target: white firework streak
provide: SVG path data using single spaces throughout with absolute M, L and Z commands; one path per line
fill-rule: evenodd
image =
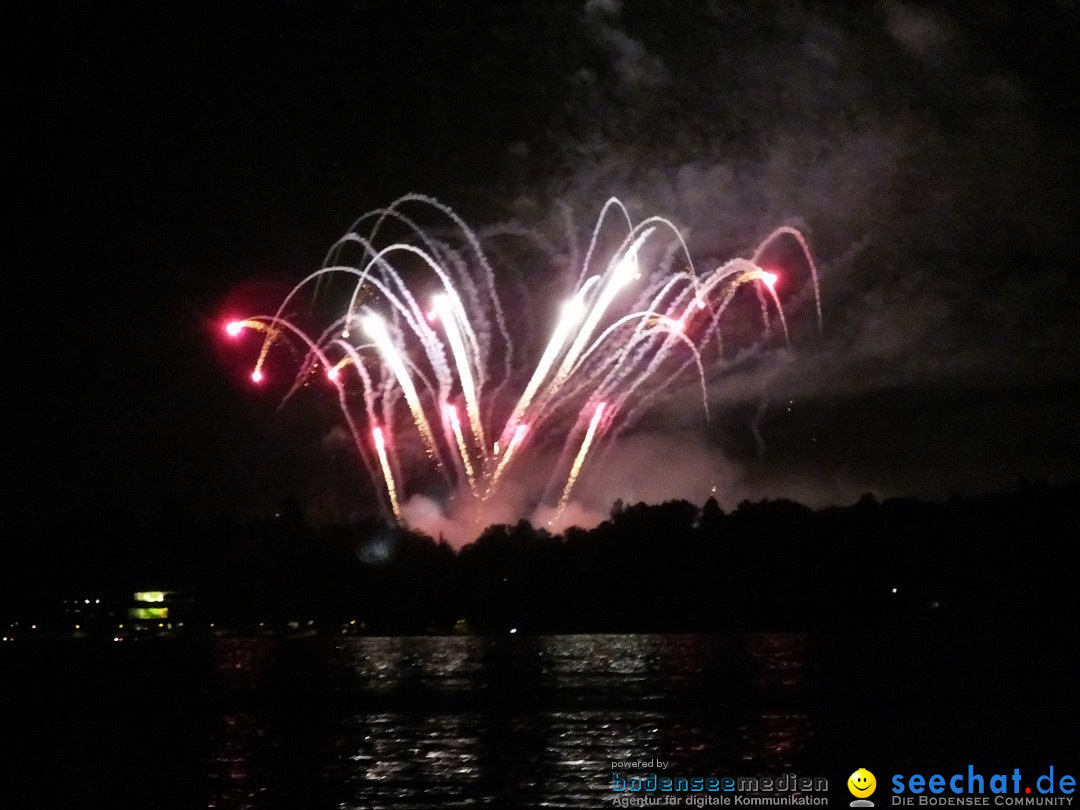
M 435 470 L 451 484 L 463 480 L 476 498 L 491 497 L 513 462 L 529 454 L 529 446 L 562 438 L 562 470 L 588 411 L 592 411 L 585 434 L 567 471 L 558 509 L 564 509 L 595 445 L 610 441 L 635 422 L 656 400 L 697 377 L 705 420 L 709 419 L 707 371 L 724 357 L 720 320 L 740 287 L 754 281 L 767 336 L 773 307 L 787 341 L 789 326 L 775 288 L 777 275 L 761 267 L 769 248 L 781 238 L 793 238 L 805 257 L 820 331 L 821 304 L 817 270 L 803 234 L 787 225 L 774 230 L 747 259 L 735 258 L 700 276 L 685 240 L 671 220 L 652 216 L 635 225 L 623 203 L 613 197 L 604 204 L 577 272 L 577 279 L 532 370 L 520 363 L 496 288 L 496 274 L 479 237 L 450 208 L 428 197 L 412 194 L 362 216 L 328 252 L 324 266 L 301 280 L 286 296 L 274 315 L 229 322 L 226 333 L 235 338 L 246 328 L 266 333 L 251 377 L 261 382 L 269 350 L 295 336 L 307 351 L 287 397 L 309 383 L 320 366 L 335 388 L 348 428 L 372 479 L 378 478 L 361 422 L 369 425 L 382 478 L 381 489 L 395 519 L 401 520 L 400 488 L 426 468 Z M 311 337 L 284 314 L 306 286 L 313 285 L 312 314 L 318 300 L 335 294 L 338 278 L 351 281 L 343 313 Z M 421 440 L 428 462 L 420 468 L 409 443 L 389 442 L 404 408 Z M 458 241 L 437 237 L 402 208 L 421 205 L 447 220 Z M 604 227 L 623 227 L 627 230 L 601 273 L 591 269 Z M 486 230 L 485 238 L 506 239 L 514 234 L 544 246 L 543 237 L 516 226 Z M 406 231 L 408 240 L 378 247 L 379 234 L 389 226 Z M 472 440 L 465 436 L 453 398 L 463 398 Z M 359 385 L 363 406 L 356 414 L 346 390 Z M 359 344 L 351 334 L 359 324 L 371 342 Z M 516 387 L 514 380 L 527 380 L 517 396 L 501 398 Z M 346 261 L 349 252 L 361 253 L 358 266 Z M 420 307 L 419 299 L 432 301 L 431 313 Z M 372 225 L 368 236 L 358 232 L 366 223 Z M 659 262 L 646 260 L 645 254 L 662 256 Z M 673 272 L 677 259 L 686 266 Z

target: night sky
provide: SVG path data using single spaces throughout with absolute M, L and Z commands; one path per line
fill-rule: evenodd
M 868 3 L 858 12 L 796 1 L 752 3 L 591 0 L 584 2 L 275 3 L 258 13 L 230 4 L 24 4 L 4 11 L 7 67 L 6 231 L 15 248 L 5 275 L 15 364 L 8 376 L 10 468 L 16 475 L 8 516 L 40 522 L 103 507 L 151 514 L 172 501 L 201 512 L 259 513 L 290 495 L 328 518 L 351 514 L 370 501 L 370 485 L 360 464 L 332 440 L 335 411 L 311 395 L 277 410 L 281 390 L 254 388 L 246 378 L 254 355 L 223 340 L 222 321 L 246 306 L 262 312 L 313 269 L 358 215 L 408 192 L 426 193 L 452 206 L 475 227 L 512 220 L 559 236 L 565 210 L 584 239 L 606 197 L 622 197 L 637 218 L 659 213 L 678 221 L 702 263 L 747 254 L 775 225 L 796 225 L 806 234 L 821 268 L 825 328 L 817 334 L 802 275 L 785 278 L 795 329 L 790 351 L 748 349 L 711 380 L 716 419 L 708 430 L 688 430 L 679 396 L 659 410 L 580 491 L 601 512 L 611 500 L 697 495 L 692 477 L 707 466 L 724 506 L 745 498 L 790 497 L 816 504 L 852 502 L 861 493 L 936 497 L 1014 487 L 1018 476 L 1064 482 L 1080 474 L 1077 231 L 1080 7 L 1074 2 L 994 3 Z

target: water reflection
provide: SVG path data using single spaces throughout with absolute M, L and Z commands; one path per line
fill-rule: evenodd
M 610 795 L 612 763 L 659 758 L 669 763 L 669 773 L 679 775 L 762 772 L 792 767 L 812 730 L 807 711 L 796 705 L 805 673 L 806 639 L 781 635 L 750 638 L 735 649 L 721 637 L 591 635 L 526 638 L 359 639 L 350 643 L 351 691 L 361 699 L 375 699 L 395 710 L 353 714 L 346 722 L 355 748 L 343 773 L 346 807 L 414 808 L 487 803 L 497 806 L 591 807 Z
M 763 698 L 762 711 L 749 713 L 747 721 L 739 727 L 743 761 L 760 765 L 762 771 L 777 773 L 792 769 L 813 732 L 807 712 L 802 708 L 805 698 L 804 690 L 808 658 L 808 639 L 805 635 L 781 633 L 748 636 L 743 658 L 748 663 L 754 684 L 753 693 Z
M 401 713 L 356 714 L 346 720 L 345 726 L 353 732 L 355 751 L 348 757 L 351 767 L 341 769 L 348 806 L 373 807 L 463 806 L 476 794 L 476 784 L 480 777 L 480 739 L 484 725 L 481 716 L 465 714 L 419 717 Z
M 207 807 L 237 810 L 258 807 L 269 777 L 268 749 L 273 745 L 264 714 L 259 712 L 226 710 L 212 734 L 212 753 L 208 772 L 211 794 Z M 273 639 L 234 638 L 217 640 L 212 651 L 218 690 L 226 699 L 226 706 L 231 707 L 243 702 L 242 697 L 261 691 L 265 686 L 265 678 L 273 666 L 276 649 Z
M 268 779 L 267 766 L 264 755 L 269 742 L 267 729 L 258 714 L 238 712 L 226 714 L 223 718 L 211 759 L 211 767 L 208 773 L 211 789 L 211 796 L 207 807 L 234 810 L 245 810 L 259 806 L 260 794 L 265 792 Z
M 417 637 L 348 639 L 292 645 L 267 639 L 221 641 L 215 657 L 224 704 L 210 762 L 211 808 L 256 808 L 290 806 L 291 797 L 303 797 L 304 807 L 370 808 L 499 807 L 600 807 L 609 796 L 613 762 L 663 759 L 671 776 L 772 773 L 796 767 L 814 729 L 806 699 L 811 653 L 806 637 L 781 634 L 735 638 L 690 636 Z

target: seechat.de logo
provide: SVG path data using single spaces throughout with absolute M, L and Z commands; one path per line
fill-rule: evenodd
M 847 781 L 849 791 L 855 799 L 850 803 L 850 807 L 874 807 L 873 803 L 867 798 L 872 795 L 876 789 L 877 783 L 874 774 L 864 768 L 859 768 L 851 774 Z

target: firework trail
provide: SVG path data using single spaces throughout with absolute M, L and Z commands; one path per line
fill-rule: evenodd
M 556 518 L 561 514 L 569 500 L 571 492 L 579 475 L 586 456 L 595 437 L 605 409 L 605 403 L 601 402 L 596 407 L 577 455 L 572 466 L 556 510 Z
M 387 454 L 384 436 L 381 428 L 375 427 L 372 432 L 375 447 L 383 474 L 393 513 L 396 519 L 400 522 L 402 517 L 396 487 Z
M 626 429 L 659 399 L 697 379 L 704 417 L 708 418 L 707 374 L 724 360 L 720 319 L 744 284 L 755 288 L 766 336 L 775 316 L 788 340 L 788 325 L 776 288 L 778 275 L 760 265 L 769 247 L 786 236 L 798 246 L 809 274 L 820 330 L 821 308 L 817 269 L 802 233 L 785 225 L 771 233 L 748 258 L 735 258 L 705 273 L 697 271 L 683 237 L 671 221 L 654 216 L 635 225 L 624 205 L 613 197 L 603 208 L 581 262 L 573 291 L 563 303 L 538 359 L 526 362 L 497 291 L 498 274 L 482 248 L 482 240 L 449 208 L 426 196 L 409 195 L 361 217 L 328 253 L 323 267 L 299 281 L 273 315 L 245 317 L 225 324 L 231 339 L 250 329 L 265 335 L 250 378 L 258 384 L 267 379 L 270 351 L 282 343 L 299 346 L 305 351 L 289 396 L 320 368 L 334 388 L 357 449 L 395 519 L 402 521 L 400 495 L 412 485 L 428 486 L 433 476 L 481 501 L 494 496 L 509 467 L 536 460 L 541 449 L 563 448 L 555 474 L 564 481 L 555 516 L 565 508 L 596 447 Z M 307 331 L 297 323 L 315 318 L 324 301 L 342 301 L 343 307 L 317 330 Z M 484 231 L 487 239 L 519 238 L 532 246 L 548 244 L 518 227 Z M 440 229 L 422 227 L 404 207 L 425 208 L 448 223 Z M 404 239 L 380 246 L 384 233 L 404 231 Z M 570 443 L 587 419 L 589 424 L 575 454 Z M 303 291 L 312 293 L 307 313 L 295 306 Z M 618 246 L 611 250 L 611 231 L 621 234 Z
M 477 494 L 477 482 L 475 472 L 463 434 L 456 407 L 449 404 L 446 408 L 446 413 L 453 434 L 459 450 L 461 463 L 467 477 L 470 488 L 474 495 Z

